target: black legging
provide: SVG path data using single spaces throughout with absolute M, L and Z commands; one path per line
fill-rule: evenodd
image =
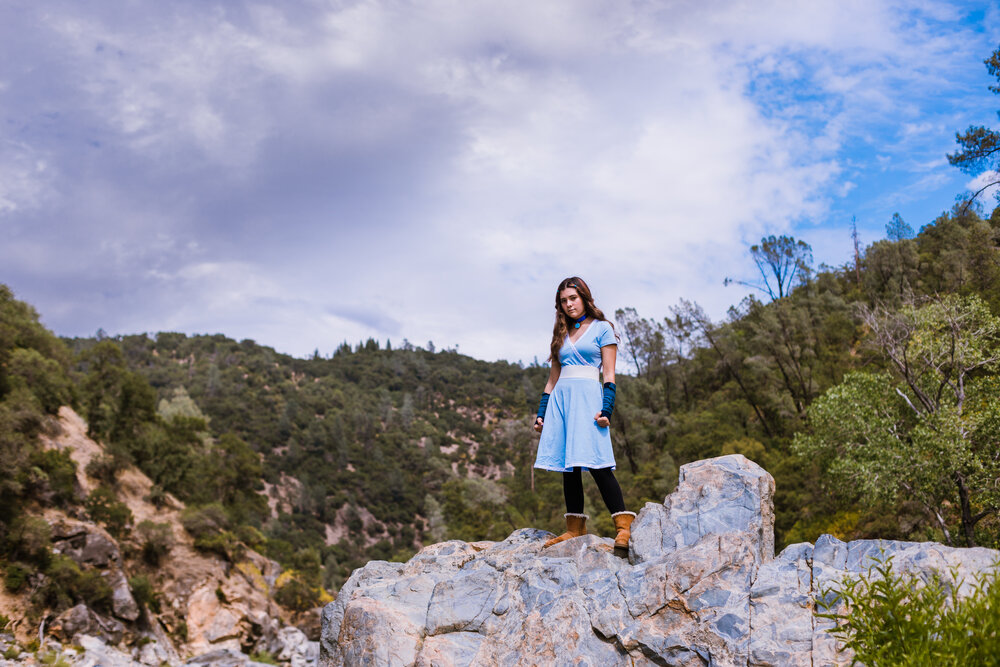
M 612 514 L 626 510 L 621 489 L 610 467 L 589 470 L 597 485 L 608 509 Z M 582 514 L 584 509 L 584 499 L 581 468 L 576 466 L 572 471 L 563 473 L 563 483 L 565 500 L 568 513 Z

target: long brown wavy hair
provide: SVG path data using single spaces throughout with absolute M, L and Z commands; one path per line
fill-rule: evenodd
M 555 304 L 556 314 L 552 340 L 550 346 L 550 354 L 549 361 L 554 364 L 558 363 L 559 353 L 570 326 L 575 322 L 560 307 L 560 293 L 567 288 L 575 288 L 583 301 L 586 315 L 596 320 L 607 321 L 603 312 L 596 306 L 591 292 L 585 281 L 577 276 L 564 279 L 560 282 L 555 294 Z M 617 340 L 619 336 L 612 323 L 611 325 Z

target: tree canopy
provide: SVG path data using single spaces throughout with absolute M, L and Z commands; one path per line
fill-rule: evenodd
M 1000 185 L 1000 132 L 983 126 L 970 126 L 967 130 L 956 134 L 956 140 L 959 145 L 959 150 L 947 156 L 949 163 L 966 173 L 975 176 L 985 173 L 992 174 L 982 186 L 968 198 L 970 203 L 989 188 Z M 984 62 L 990 75 L 1000 82 L 1000 46 Z M 989 90 L 996 94 L 1000 94 L 1000 85 L 990 85 Z

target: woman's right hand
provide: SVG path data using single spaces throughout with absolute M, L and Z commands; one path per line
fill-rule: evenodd
M 536 432 L 541 433 L 543 429 L 543 423 L 544 421 L 542 417 L 536 417 L 535 423 L 534 423 L 533 427 Z

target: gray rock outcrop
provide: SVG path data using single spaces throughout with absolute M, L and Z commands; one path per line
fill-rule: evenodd
M 613 540 L 588 534 L 542 550 L 549 533 L 533 529 L 520 529 L 499 543 L 451 541 L 428 546 L 406 563 L 371 562 L 355 571 L 324 612 L 319 665 L 541 665 L 570 663 L 584 665 L 823 665 L 851 663 L 813 612 L 818 598 L 845 575 L 866 572 L 874 557 L 893 555 L 895 565 L 927 574 L 955 569 L 967 578 L 992 566 L 1000 553 L 985 549 L 953 549 L 934 543 L 858 541 L 845 543 L 825 535 L 814 544 L 795 544 L 773 558 L 773 479 L 763 469 L 738 454 L 682 466 L 678 488 L 661 504 L 648 503 L 634 522 L 628 562 L 613 555 Z
M 97 526 L 68 520 L 56 521 L 51 525 L 54 551 L 69 557 L 82 567 L 98 568 L 112 590 L 112 612 L 117 618 L 127 621 L 134 621 L 140 616 L 140 609 L 133 596 L 122 568 L 122 557 L 116 542 L 102 529 Z

